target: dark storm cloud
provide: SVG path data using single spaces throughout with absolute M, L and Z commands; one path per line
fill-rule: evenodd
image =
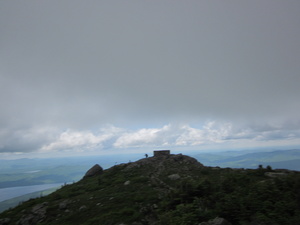
M 94 130 L 106 124 L 114 124 L 126 127 L 160 126 L 164 124 L 177 122 L 200 123 L 207 119 L 216 120 L 227 120 L 242 124 L 263 123 L 267 124 L 277 122 L 285 125 L 289 120 L 299 124 L 300 68 L 300 27 L 299 1 L 269 1 L 230 2 L 194 1 L 153 1 L 149 2 L 133 1 L 103 1 L 99 2 L 65 1 L 1 1 L 0 6 L 0 99 L 1 105 L 0 124 L 4 134 L 35 127 L 49 127 L 60 129 Z

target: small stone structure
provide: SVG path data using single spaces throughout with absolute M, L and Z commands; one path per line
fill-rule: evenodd
M 155 151 L 154 152 L 154 157 L 163 157 L 171 155 L 170 154 L 170 150 L 157 150 Z

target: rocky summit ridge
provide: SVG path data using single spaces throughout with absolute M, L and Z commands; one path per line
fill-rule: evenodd
M 0 225 L 16 224 L 21 225 L 33 225 L 38 224 L 42 225 L 59 224 L 69 225 L 73 224 L 128 225 L 224 225 L 236 224 L 251 225 L 300 224 L 300 191 L 300 174 L 292 171 L 287 171 L 285 176 L 270 176 L 274 171 L 270 168 L 266 169 L 261 167 L 255 170 L 250 170 L 212 167 L 207 167 L 191 157 L 180 154 L 171 154 L 167 151 L 155 153 L 153 157 L 144 158 L 137 161 L 117 165 L 105 170 L 97 164 L 90 168 L 79 182 L 64 186 L 55 192 L 47 196 L 30 200 L 13 209 L 8 210 L 0 214 Z
M 152 168 L 152 170 L 146 171 L 145 172 L 149 173 L 153 173 L 158 175 L 163 173 L 172 171 L 172 170 L 176 171 L 180 170 L 181 171 L 190 171 L 194 169 L 198 169 L 204 167 L 203 165 L 194 158 L 185 155 L 179 154 L 170 154 L 168 155 L 145 158 L 139 160 L 135 162 L 125 163 L 127 164 L 123 164 L 120 166 L 125 166 L 124 171 L 128 170 L 136 168 L 136 169 L 141 168 L 147 167 L 148 168 Z

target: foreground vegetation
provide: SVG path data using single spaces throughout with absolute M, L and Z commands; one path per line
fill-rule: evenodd
M 30 200 L 15 208 L 4 212 L 0 216 L 0 222 L 8 224 L 51 224 L 94 224 L 113 225 L 117 224 L 196 225 L 220 216 L 233 224 L 251 225 L 256 224 L 282 224 L 291 225 L 300 224 L 300 173 L 292 171 L 273 171 L 271 167 L 264 168 L 261 166 L 257 169 L 251 170 L 210 167 L 205 167 L 192 158 L 180 155 L 172 155 L 166 158 L 157 158 L 153 157 L 132 163 L 118 165 L 106 170 L 100 175 L 85 178 L 74 184 L 64 186 L 59 190 L 45 197 Z

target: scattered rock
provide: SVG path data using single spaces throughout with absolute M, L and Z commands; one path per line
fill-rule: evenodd
M 81 212 L 87 210 L 87 206 L 83 205 L 79 208 L 80 213 Z
M 8 225 L 10 222 L 11 221 L 10 218 L 2 218 L 4 219 L 0 219 L 0 225 Z
M 45 219 L 46 215 L 46 213 L 48 202 L 43 202 L 45 203 L 38 204 L 33 207 L 30 214 L 26 214 L 21 217 L 21 219 L 16 223 L 19 225 L 31 225 L 36 224 L 41 222 Z
M 60 203 L 59 204 L 59 209 L 61 210 L 65 210 L 70 202 L 69 200 L 65 200 Z
M 273 178 L 287 176 L 287 173 L 281 172 L 267 172 L 266 171 L 265 176 Z
M 130 183 L 130 181 L 128 180 L 123 184 L 125 185 L 129 185 Z
M 43 202 L 45 203 L 38 204 L 33 207 L 31 211 L 32 213 L 37 214 L 45 214 L 46 212 L 46 207 L 48 204 L 48 202 Z
M 86 177 L 90 177 L 98 175 L 101 175 L 103 173 L 103 169 L 99 164 L 95 164 L 94 166 L 87 171 L 84 177 L 84 178 Z
M 145 206 L 146 207 L 141 207 L 139 210 L 140 213 L 147 213 L 149 210 L 149 208 Z
M 177 180 L 181 178 L 179 174 L 171 174 L 173 175 L 169 175 L 168 178 L 171 180 Z
M 36 224 L 35 218 L 34 215 L 30 214 L 26 214 L 28 215 L 24 215 L 19 219 L 21 220 L 17 221 L 17 225 L 27 225 Z
M 231 223 L 230 223 L 226 220 L 223 218 L 217 217 L 214 219 L 210 220 L 207 222 L 203 222 L 198 225 L 231 225 Z

